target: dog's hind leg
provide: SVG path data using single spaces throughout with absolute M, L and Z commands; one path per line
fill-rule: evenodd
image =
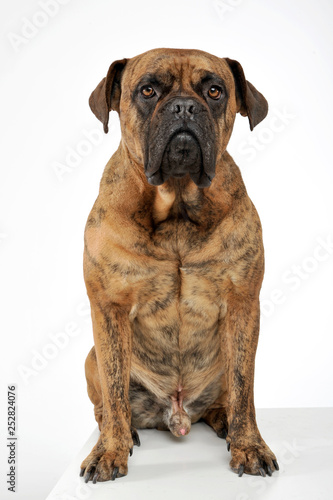
M 225 439 L 228 434 L 228 429 L 227 416 L 225 408 L 221 406 L 218 409 L 216 404 L 207 409 L 202 418 L 216 433 L 218 437 Z
M 98 424 L 99 429 L 100 431 L 102 426 L 103 410 L 103 405 L 102 394 L 99 377 L 95 347 L 93 346 L 88 355 L 86 359 L 85 366 L 85 372 L 87 383 L 87 389 L 88 395 L 90 399 L 94 405 L 94 410 L 95 418 Z M 134 445 L 140 446 L 140 441 L 139 436 L 135 428 L 131 425 L 131 431 Z

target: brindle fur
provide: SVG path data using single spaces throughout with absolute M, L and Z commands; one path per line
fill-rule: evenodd
M 136 441 L 135 428 L 169 429 L 177 435 L 180 420 L 188 433 L 191 424 L 202 418 L 222 437 L 226 437 L 231 449 L 231 469 L 242 474 L 270 474 L 277 466 L 276 458 L 263 440 L 257 428 L 253 398 L 254 365 L 259 329 L 259 296 L 264 270 L 264 255 L 260 220 L 254 206 L 248 196 L 239 170 L 226 149 L 237 110 L 252 119 L 251 128 L 265 116 L 255 117 L 254 105 L 244 103 L 233 61 L 222 59 L 200 51 L 168 49 L 157 49 L 131 59 L 114 63 L 108 72 L 112 82 L 103 80 L 90 99 L 91 107 L 107 129 L 108 110 L 119 109 L 122 133 L 120 146 L 107 164 L 101 181 L 99 195 L 89 216 L 85 232 L 84 273 L 91 309 L 95 344 L 86 361 L 87 392 L 95 407 L 95 415 L 101 432 L 97 444 L 81 466 L 86 480 L 102 481 L 126 474 L 128 455 Z M 147 133 L 152 115 L 145 116 L 133 101 L 133 92 L 143 75 L 159 72 L 169 78 L 168 95 L 186 95 L 204 101 L 196 90 L 203 70 L 217 73 L 224 81 L 228 97 L 222 110 L 212 113 L 216 139 L 216 176 L 209 188 L 199 189 L 188 176 L 180 179 L 172 178 L 158 187 L 148 184 L 143 167 Z M 110 87 L 107 113 L 101 104 L 101 90 L 106 83 Z M 176 415 L 171 417 L 174 404 Z M 158 113 L 159 102 L 153 112 Z

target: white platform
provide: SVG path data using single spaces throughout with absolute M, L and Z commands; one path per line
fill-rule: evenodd
M 186 499 L 193 500 L 259 500 L 333 500 L 333 408 L 310 409 L 273 409 L 257 410 L 257 418 L 260 431 L 267 443 L 276 454 L 281 470 L 266 478 L 244 475 L 241 479 L 229 469 L 230 453 L 227 452 L 225 440 L 219 439 L 213 431 L 203 423 L 193 425 L 189 435 L 180 439 L 173 437 L 171 433 L 154 430 L 139 430 L 141 448 L 135 447 L 133 455 L 129 460 L 129 474 L 125 477 L 111 481 L 94 485 L 90 481 L 87 485 L 79 475 L 80 463 L 88 454 L 96 442 L 99 434 L 98 429 L 94 432 L 58 482 L 46 500 L 168 500 Z

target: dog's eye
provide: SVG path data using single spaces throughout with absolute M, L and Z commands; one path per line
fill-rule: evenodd
M 216 100 L 220 98 L 222 94 L 222 90 L 221 87 L 217 86 L 211 86 L 208 92 L 209 97 Z
M 154 96 L 155 95 L 155 91 L 154 90 L 151 86 L 147 85 L 141 88 L 141 93 L 145 98 L 149 98 Z

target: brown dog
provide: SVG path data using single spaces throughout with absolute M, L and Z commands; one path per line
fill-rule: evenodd
M 109 111 L 115 110 L 119 112 L 122 134 L 120 146 L 107 164 L 101 181 L 99 195 L 87 221 L 85 236 L 84 273 L 91 309 L 95 344 L 85 361 L 89 396 L 95 406 L 95 415 L 100 431 L 98 442 L 80 468 L 86 480 L 103 481 L 127 474 L 127 460 L 134 444 L 140 444 L 136 428 L 169 429 L 176 436 L 187 435 L 192 424 L 202 419 L 224 438 L 231 453 L 231 469 L 240 474 L 271 474 L 278 466 L 276 458 L 262 438 L 256 424 L 253 396 L 254 366 L 259 330 L 259 296 L 264 270 L 264 256 L 260 221 L 254 206 L 248 196 L 239 170 L 226 150 L 237 112 L 248 117 L 251 130 L 266 116 L 268 107 L 265 99 L 245 78 L 242 67 L 237 61 L 219 58 L 199 50 L 156 49 L 133 58 L 115 61 L 90 98 L 90 108 L 108 131 Z

